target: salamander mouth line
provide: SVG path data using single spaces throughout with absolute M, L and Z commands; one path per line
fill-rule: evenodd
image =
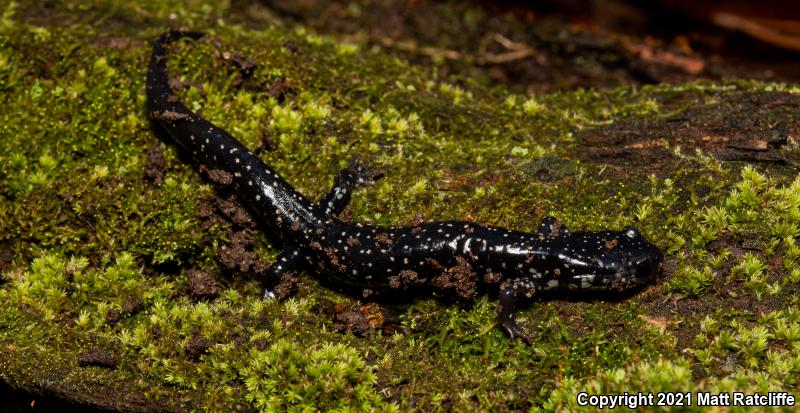
M 571 295 L 588 291 L 612 294 L 633 291 L 653 279 L 663 258 L 662 253 L 635 229 L 570 232 L 561 222 L 551 217 L 544 218 L 536 232 L 529 233 L 467 222 L 452 221 L 421 223 L 407 227 L 382 227 L 342 221 L 337 217 L 348 206 L 353 188 L 373 183 L 376 175 L 362 163 L 356 161 L 336 175 L 333 188 L 319 201 L 313 202 L 298 192 L 275 171 L 227 132 L 194 113 L 176 98 L 169 85 L 166 61 L 167 44 L 182 38 L 199 39 L 203 33 L 169 30 L 155 41 L 147 75 L 147 108 L 153 119 L 202 168 L 206 168 L 227 184 L 266 231 L 281 241 L 283 249 L 263 277 L 266 298 L 272 298 L 298 270 L 305 270 L 334 288 L 359 290 L 365 299 L 373 296 L 406 297 L 422 291 L 438 291 L 461 300 L 474 300 L 479 288 L 498 292 L 498 320 L 509 338 L 519 337 L 530 342 L 530 338 L 516 323 L 514 316 L 519 305 L 555 292 Z

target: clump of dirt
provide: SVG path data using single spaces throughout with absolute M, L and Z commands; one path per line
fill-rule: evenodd
M 364 337 L 370 336 L 378 330 L 383 328 L 385 322 L 385 318 L 383 310 L 378 304 L 372 303 L 352 307 L 347 304 L 339 304 L 335 306 L 334 327 L 335 331 L 340 333 L 351 331 L 355 336 Z
M 276 99 L 279 103 L 283 103 L 286 97 L 293 91 L 291 86 L 284 76 L 281 76 L 268 87 L 267 95 Z
M 133 296 L 129 296 L 123 304 L 122 307 L 122 314 L 125 316 L 130 316 L 134 315 L 144 307 L 144 304 L 140 297 Z
M 189 341 L 183 348 L 184 353 L 187 359 L 193 361 L 197 361 L 202 355 L 207 353 L 210 348 L 215 344 L 212 340 L 204 337 L 192 337 Z
M 93 366 L 114 369 L 118 365 L 119 357 L 115 352 L 103 348 L 95 347 L 81 354 L 77 358 L 77 364 L 81 367 Z
M 392 289 L 406 289 L 410 286 L 418 285 L 422 283 L 422 279 L 417 272 L 410 270 L 401 270 L 398 275 L 388 277 L 389 285 Z
M 144 167 L 144 177 L 146 181 L 156 184 L 160 184 L 164 183 L 164 175 L 166 172 L 166 165 L 164 161 L 164 148 L 162 148 L 160 143 L 155 143 L 147 149 L 147 162 Z
M 199 95 L 205 97 L 207 94 L 202 84 L 203 83 L 197 83 L 189 79 L 184 79 L 176 77 L 171 77 L 168 81 L 169 86 L 173 93 L 186 89 L 191 87 L 197 91 Z
M 190 295 L 195 298 L 201 300 L 212 300 L 218 296 L 220 291 L 220 284 L 211 276 L 205 272 L 197 270 L 185 270 L 184 273 L 186 275 L 187 283 L 187 287 Z
M 219 197 L 215 198 L 217 209 L 229 220 L 233 223 L 245 228 L 254 228 L 257 226 L 255 220 L 252 216 L 233 194 L 225 198 Z
M 201 227 L 203 230 L 207 230 L 215 225 L 221 224 L 227 222 L 227 220 L 217 212 L 215 204 L 213 199 L 202 199 L 198 201 L 197 208 L 197 212 L 201 219 Z
M 119 310 L 115 309 L 110 309 L 106 314 L 106 322 L 107 322 L 109 326 L 113 327 L 117 324 L 122 320 L 122 316 Z
M 123 304 L 121 310 L 121 311 L 114 308 L 110 309 L 106 314 L 106 321 L 109 326 L 113 327 L 124 319 L 133 315 L 144 307 L 144 303 L 139 297 L 133 296 L 129 296 Z
M 449 268 L 440 275 L 434 279 L 434 285 L 441 290 L 453 290 L 457 296 L 465 300 L 469 300 L 473 299 L 477 290 L 477 275 L 467 260 L 460 256 L 456 258 L 456 265 Z
M 163 333 L 162 329 L 159 324 L 155 324 L 153 325 L 152 325 L 149 332 L 150 332 L 150 336 L 154 341 L 158 340 L 162 337 Z
M 394 242 L 386 233 L 380 233 L 375 235 L 374 239 L 376 243 L 376 245 L 382 248 L 390 248 Z
M 210 182 L 219 188 L 225 188 L 233 183 L 233 175 L 230 173 L 223 170 L 217 169 L 209 169 L 203 165 L 200 167 L 200 171 L 206 174 L 207 177 Z
M 10 267 L 13 261 L 14 254 L 12 248 L 6 243 L 0 243 L 0 273 L 4 272 L 4 271 Z M 4 278 L 0 277 L 0 284 L 3 284 L 3 279 Z
M 218 250 L 217 257 L 218 261 L 228 270 L 246 273 L 252 271 L 256 273 L 262 273 L 269 267 L 260 258 L 256 253 L 251 250 L 254 242 L 252 235 L 247 231 L 240 230 L 229 233 L 229 241 Z
M 275 296 L 279 299 L 287 298 L 294 294 L 298 290 L 299 277 L 298 273 L 294 271 L 288 271 L 281 274 L 281 276 L 276 285 L 270 287 Z

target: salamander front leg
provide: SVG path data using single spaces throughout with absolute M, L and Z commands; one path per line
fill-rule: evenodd
M 285 249 L 276 258 L 272 265 L 266 270 L 262 279 L 262 285 L 264 289 L 263 297 L 266 299 L 281 298 L 291 294 L 293 287 L 293 272 L 298 271 L 301 263 L 301 255 L 297 250 L 291 249 Z
M 326 216 L 332 214 L 339 214 L 349 203 L 352 191 L 355 187 L 374 184 L 383 174 L 382 172 L 368 169 L 366 164 L 361 162 L 354 162 L 338 173 L 334 180 L 334 186 L 326 195 L 315 207 L 315 213 L 320 213 Z
M 504 330 L 512 340 L 518 337 L 530 345 L 532 341 L 531 336 L 525 333 L 516 322 L 515 317 L 516 308 L 521 299 L 529 297 L 525 290 L 520 288 L 513 282 L 507 282 L 501 288 L 499 302 L 499 317 L 500 323 Z

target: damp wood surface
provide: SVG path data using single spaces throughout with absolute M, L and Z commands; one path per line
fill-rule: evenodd
M 115 411 L 184 411 L 188 410 L 525 411 L 578 410 L 575 394 L 676 391 L 799 391 L 800 384 L 800 180 L 798 176 L 800 85 L 714 76 L 638 82 L 616 73 L 597 85 L 569 80 L 555 88 L 508 83 L 483 63 L 451 59 L 441 50 L 466 50 L 454 44 L 419 41 L 412 48 L 370 37 L 329 34 L 264 2 L 193 1 L 177 2 L 0 2 L 0 152 L 0 379 L 10 387 Z M 172 87 L 187 106 L 231 133 L 310 199 L 319 199 L 330 186 L 337 171 L 355 159 L 367 159 L 385 174 L 376 184 L 356 190 L 347 217 L 353 221 L 386 226 L 459 219 L 533 232 L 545 215 L 557 216 L 570 230 L 620 229 L 632 224 L 666 253 L 662 273 L 654 283 L 626 296 L 543 295 L 516 316 L 533 343 L 510 342 L 496 324 L 496 297 L 483 291 L 470 303 L 430 294 L 373 301 L 316 281 L 309 273 L 299 273 L 285 300 L 263 300 L 256 275 L 281 248 L 222 186 L 226 177 L 198 170 L 176 146 L 152 129 L 144 109 L 144 77 L 153 39 L 171 27 L 207 31 L 203 41 L 177 43 L 168 56 Z M 525 49 L 494 37 L 488 56 Z M 345 7 L 346 13 L 381 6 L 367 1 Z

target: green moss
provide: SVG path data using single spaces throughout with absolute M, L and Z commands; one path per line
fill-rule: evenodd
M 317 349 L 299 350 L 297 344 L 284 341 L 274 342 L 267 351 L 254 351 L 250 356 L 250 364 L 241 371 L 247 392 L 246 399 L 253 403 L 255 407 L 263 411 L 303 411 L 314 410 L 337 411 L 393 411 L 397 408 L 385 403 L 373 388 L 377 378 L 354 350 L 342 344 L 327 344 Z
M 569 379 L 563 380 L 557 389 L 551 393 L 544 405 L 542 411 L 604 411 L 598 408 L 578 405 L 576 395 L 583 391 L 591 395 L 636 394 L 640 392 L 645 394 L 672 393 L 688 394 L 692 397 L 691 404 L 687 404 L 688 398 L 675 399 L 683 403 L 682 407 L 675 407 L 673 402 L 665 406 L 648 407 L 647 411 L 711 411 L 716 412 L 739 411 L 753 411 L 753 407 L 743 406 L 733 407 L 725 406 L 713 407 L 697 405 L 697 393 L 702 392 L 716 394 L 738 392 L 749 394 L 757 392 L 785 391 L 781 384 L 757 373 L 745 372 L 738 372 L 725 379 L 696 383 L 693 379 L 689 363 L 683 359 L 672 361 L 660 359 L 654 362 L 642 362 L 623 368 L 601 372 L 597 377 L 584 383 Z M 633 409 L 643 409 L 637 400 L 625 405 Z M 775 411 L 792 411 L 792 407 L 776 408 Z M 659 401 L 654 396 L 653 403 Z

